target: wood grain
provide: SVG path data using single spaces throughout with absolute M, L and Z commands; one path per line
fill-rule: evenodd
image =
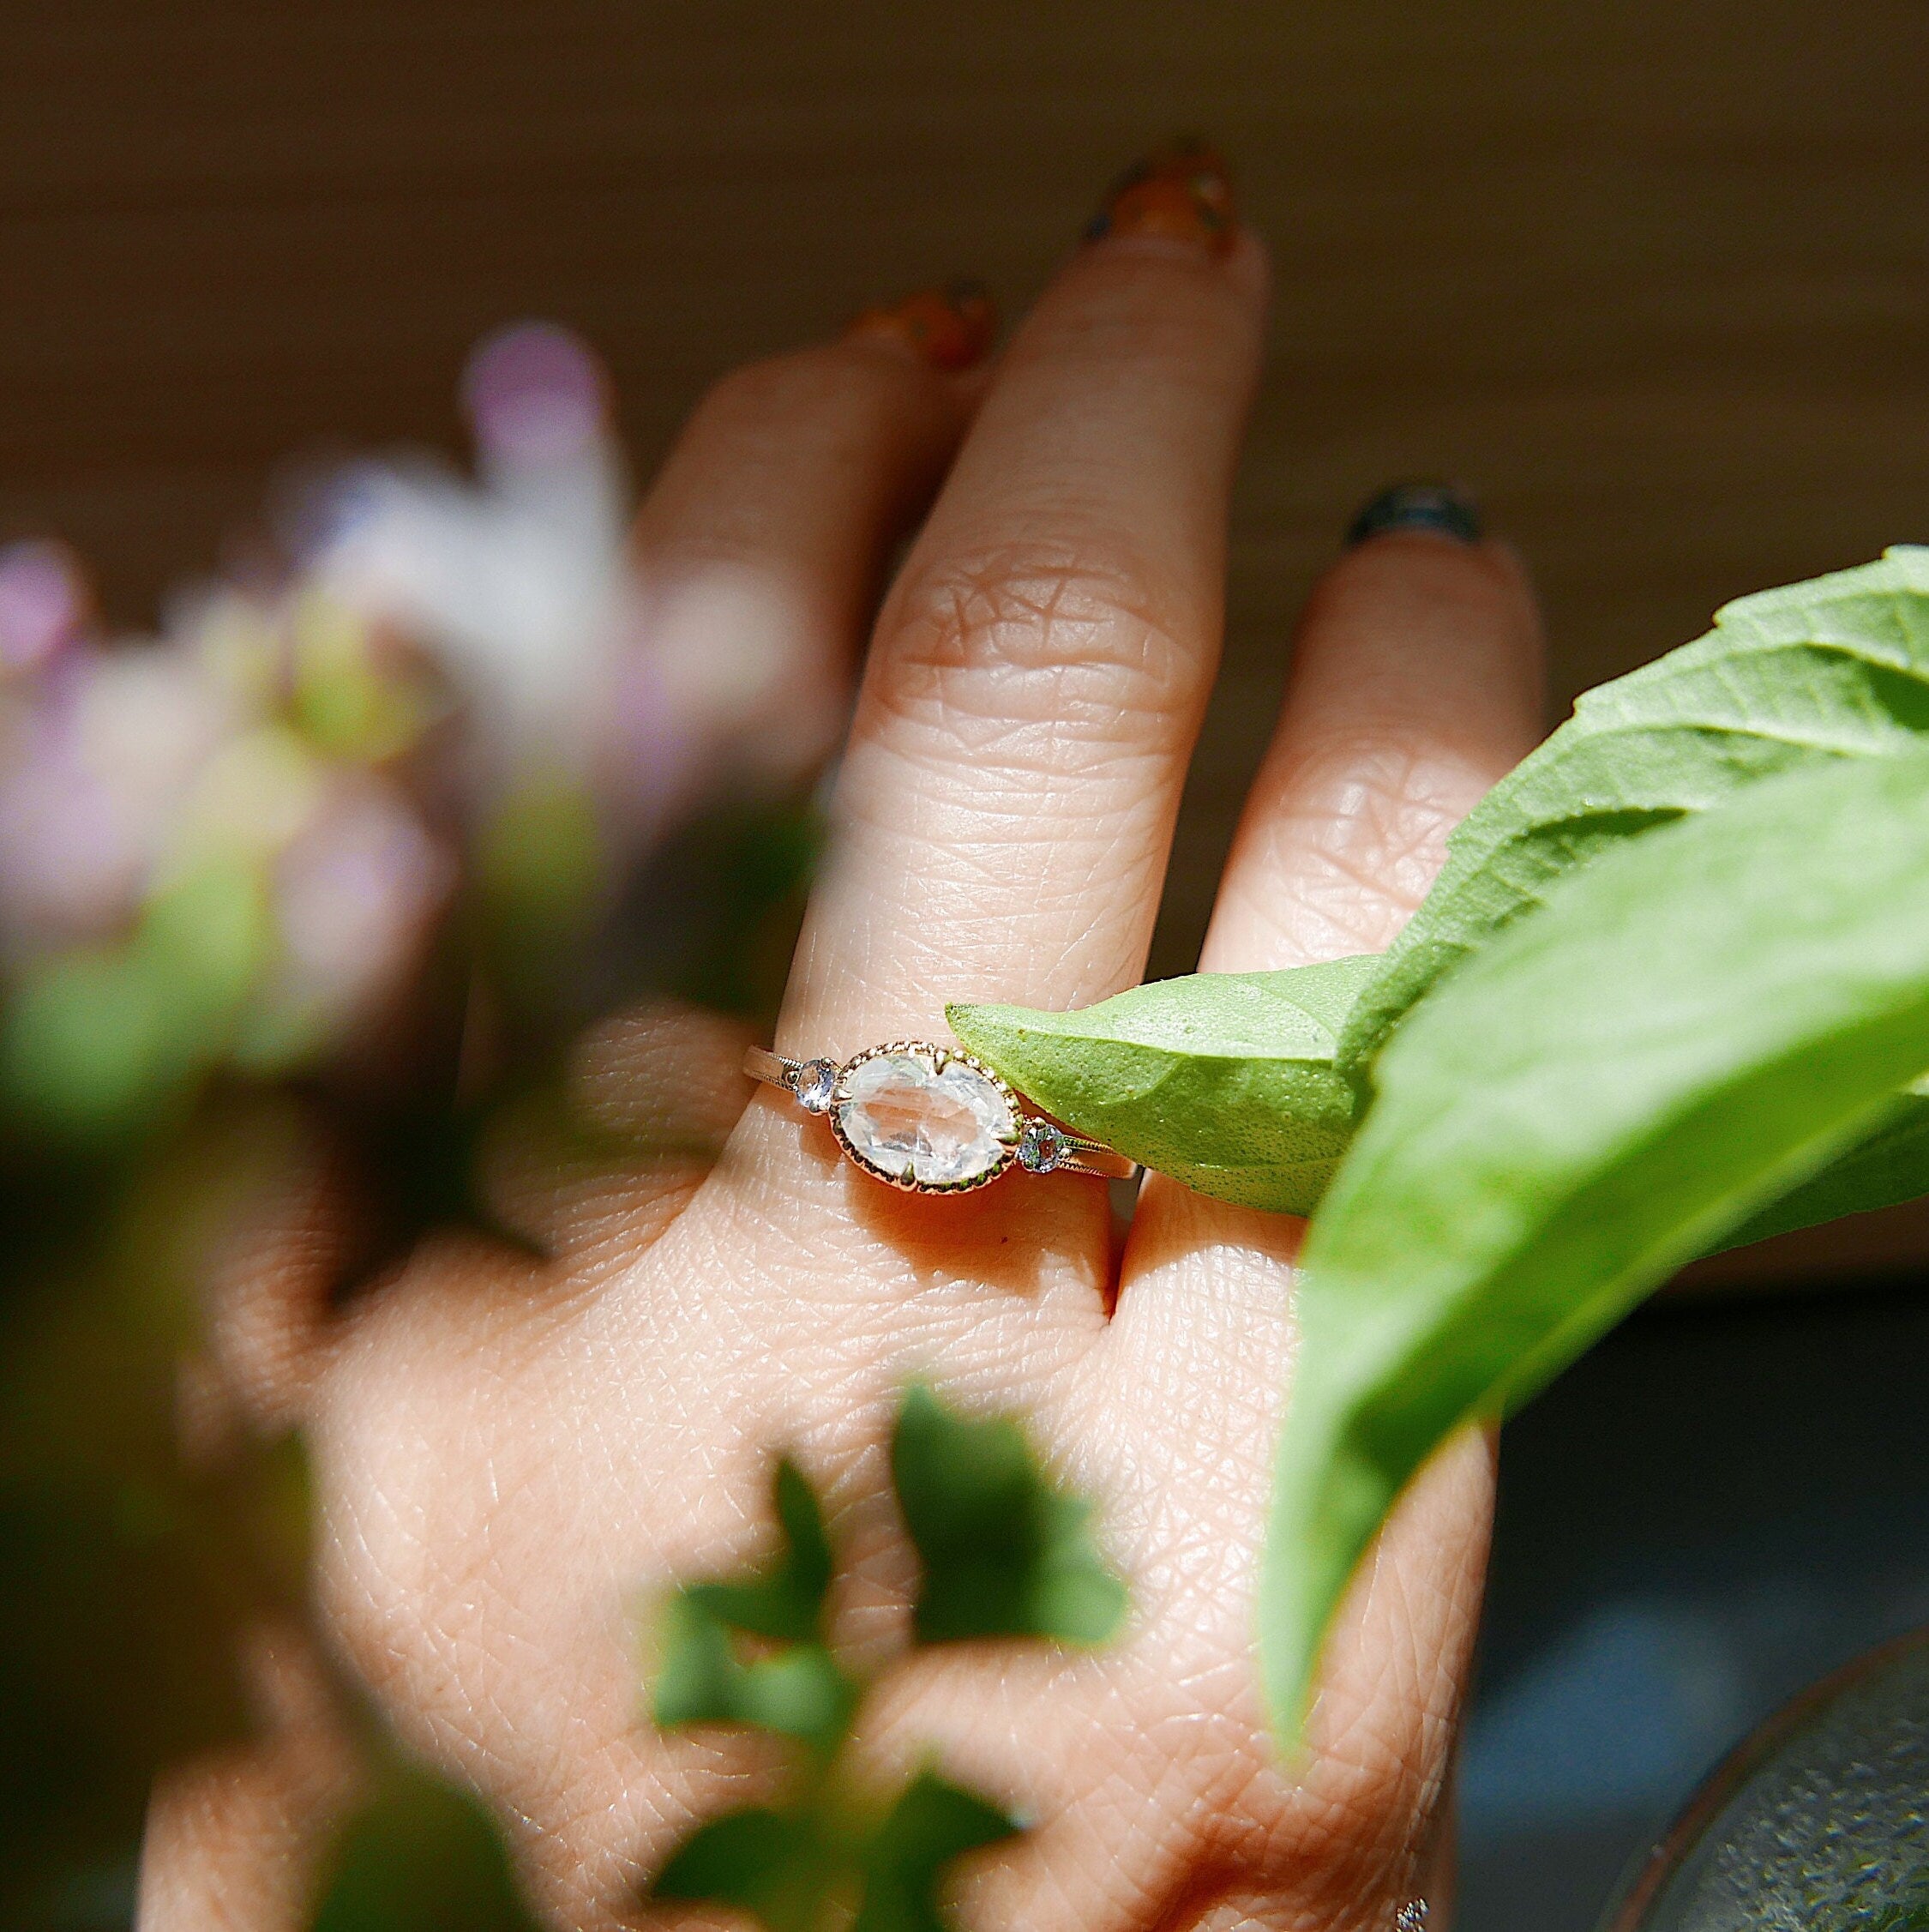
M 646 463 L 709 377 L 742 357 L 826 331 L 862 304 L 960 270 L 984 275 L 1013 308 L 1039 286 L 1118 165 L 1175 129 L 1211 132 L 1240 163 L 1247 209 L 1277 250 L 1281 290 L 1270 378 L 1238 498 L 1227 667 L 1189 792 L 1153 970 L 1189 965 L 1237 803 L 1276 700 L 1293 612 L 1357 500 L 1393 477 L 1440 473 L 1471 486 L 1536 569 L 1552 618 L 1558 700 L 1696 634 L 1721 599 L 1929 536 L 1929 140 L 1924 139 L 1929 12 L 1918 0 L 1643 0 L 1623 5 L 1216 0 L 977 0 L 964 8 L 640 0 L 9 2 L 0 14 L 0 532 L 59 529 L 97 561 L 115 611 L 138 620 L 171 580 L 213 563 L 291 451 L 410 440 L 456 446 L 452 388 L 469 341 L 503 319 L 540 313 L 582 328 L 610 358 L 638 459 Z

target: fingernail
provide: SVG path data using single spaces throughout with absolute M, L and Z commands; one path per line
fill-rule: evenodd
M 1124 174 L 1110 190 L 1102 208 L 1085 232 L 1088 241 L 1121 236 L 1160 237 L 1187 243 L 1217 256 L 1229 252 L 1237 232 L 1237 220 L 1229 171 L 1217 150 L 1203 141 L 1187 140 L 1159 149 Z
M 983 360 L 990 350 L 996 333 L 996 310 L 987 290 L 977 281 L 960 279 L 940 288 L 922 290 L 893 306 L 869 309 L 855 318 L 845 330 L 846 338 L 879 340 L 905 348 L 936 370 L 948 373 L 967 370 Z
M 1448 485 L 1434 483 L 1416 482 L 1394 485 L 1376 494 L 1358 513 L 1347 532 L 1345 547 L 1353 548 L 1377 536 L 1398 532 L 1431 532 L 1470 545 L 1481 541 L 1483 531 L 1479 513 L 1471 503 Z

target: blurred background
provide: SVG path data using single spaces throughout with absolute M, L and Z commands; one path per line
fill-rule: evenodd
M 963 273 L 983 278 L 1010 315 L 1043 283 L 1121 166 L 1175 130 L 1220 141 L 1279 264 L 1271 368 L 1237 495 L 1226 668 L 1194 768 L 1151 972 L 1189 969 L 1239 802 L 1277 701 L 1294 612 L 1358 502 L 1391 478 L 1435 474 L 1463 485 L 1529 557 L 1548 609 L 1556 714 L 1577 692 L 1696 635 L 1721 601 L 1929 536 L 1928 11 L 1913 0 L 1643 0 L 1626 5 L 1107 0 L 940 8 L 637 0 L 278 0 L 277 5 L 10 1 L 0 9 L 0 539 L 60 538 L 87 562 L 105 629 L 152 629 L 180 581 L 237 571 L 291 458 L 412 445 L 468 460 L 457 388 L 476 340 L 531 315 L 565 324 L 606 364 L 618 435 L 642 475 L 708 381 L 742 359 L 834 330 L 859 308 Z M 1725 1300 L 1651 1311 L 1511 1426 L 1493 1606 L 1463 1792 L 1469 1932 L 1582 1932 L 1635 1852 L 1715 1755 L 1800 1682 L 1929 1611 L 1929 1467 L 1908 1367 L 1925 1359 L 1921 1223 L 1906 1215 L 1728 1261 Z M 711 832 L 705 863 L 668 866 L 658 902 L 736 853 L 742 897 L 643 947 L 652 983 L 754 1016 L 772 978 L 764 912 L 794 892 L 808 837 L 776 808 L 768 823 Z
M 60 531 L 96 564 L 111 610 L 135 619 L 256 511 L 276 466 L 318 443 L 455 445 L 455 376 L 477 336 L 526 314 L 577 328 L 610 363 L 630 447 L 646 466 L 708 380 L 734 362 L 832 330 L 862 306 L 963 273 L 983 277 L 1015 312 L 1072 244 L 1109 178 L 1151 141 L 1195 128 L 1223 144 L 1280 265 L 1271 362 L 1238 502 L 1228 670 L 1201 754 L 1156 971 L 1187 966 L 1238 795 L 1269 718 L 1293 611 L 1358 501 L 1391 478 L 1443 472 L 1472 489 L 1531 559 L 1550 613 L 1557 701 L 1695 635 L 1723 599 L 1872 557 L 1884 542 L 1919 537 L 1929 478 L 1924 234 L 1929 166 L 1920 87 L 1929 19 L 1911 0 L 1474 4 L 985 0 L 963 9 L 764 0 L 219 4 L 11 3 L 0 15 L 0 522 Z

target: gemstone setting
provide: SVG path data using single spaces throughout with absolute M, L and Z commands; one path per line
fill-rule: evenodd
M 921 1192 L 961 1192 L 985 1185 L 1007 1170 L 1020 1143 L 1024 1116 L 1015 1092 L 997 1075 L 971 1056 L 914 1040 L 870 1049 L 847 1063 L 838 1078 L 829 1119 L 844 1152 L 869 1173 L 898 1187 Z
M 1034 1116 L 1025 1122 L 1016 1150 L 1016 1159 L 1026 1171 L 1035 1174 L 1048 1174 L 1061 1166 L 1072 1151 L 1071 1139 L 1054 1123 Z
M 804 1063 L 797 1068 L 792 1080 L 792 1089 L 799 1103 L 809 1113 L 820 1115 L 828 1112 L 833 1102 L 840 1070 L 836 1063 L 826 1058 L 817 1058 Z

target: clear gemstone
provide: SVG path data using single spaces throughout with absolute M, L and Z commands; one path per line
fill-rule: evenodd
M 846 1139 L 863 1162 L 885 1175 L 928 1186 L 958 1186 L 986 1178 L 1001 1165 L 1019 1129 L 1010 1104 L 992 1080 L 966 1064 L 953 1060 L 939 1073 L 930 1062 L 909 1052 L 874 1056 L 852 1067 L 844 1078 L 836 1117 Z
M 835 1062 L 822 1057 L 801 1065 L 794 1077 L 793 1089 L 801 1104 L 813 1115 L 827 1112 L 832 1101 L 839 1069 Z
M 1061 1130 L 1046 1120 L 1031 1119 L 1025 1123 L 1018 1145 L 1017 1159 L 1030 1173 L 1050 1173 L 1062 1163 L 1069 1151 L 1069 1141 Z

